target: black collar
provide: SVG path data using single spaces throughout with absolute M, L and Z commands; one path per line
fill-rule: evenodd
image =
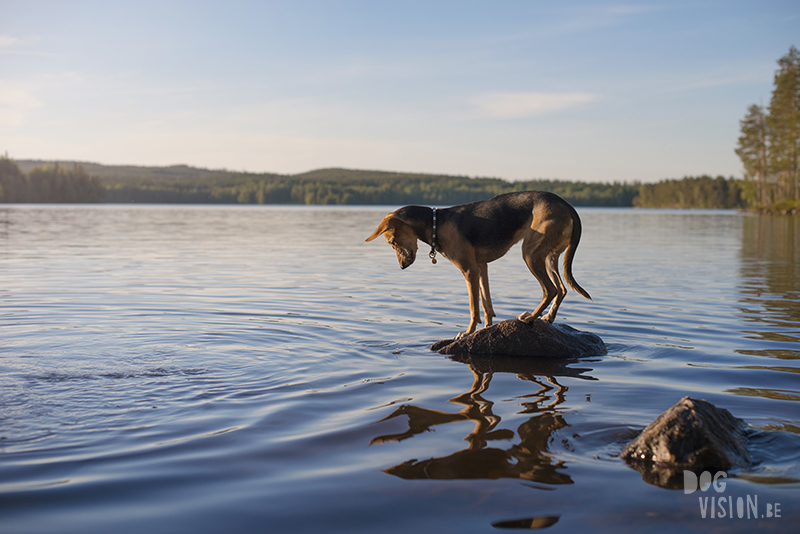
M 436 208 L 432 208 L 432 229 L 431 250 L 429 256 L 433 264 L 437 263 L 436 257 L 437 234 L 437 219 Z

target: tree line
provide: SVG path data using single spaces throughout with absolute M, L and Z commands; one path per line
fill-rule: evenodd
M 754 104 L 749 107 L 745 116 L 740 122 L 741 134 L 738 140 L 736 151 L 744 166 L 745 196 L 753 208 L 774 211 L 800 211 L 800 54 L 795 46 L 791 46 L 789 52 L 778 60 L 778 67 L 774 77 L 774 87 L 768 108 Z
M 704 176 L 662 181 L 656 184 L 596 183 L 543 180 L 509 182 L 501 179 L 340 169 L 322 169 L 296 175 L 263 174 L 211 171 L 183 166 L 149 168 L 145 167 L 121 167 L 86 164 L 92 171 L 91 177 L 81 165 L 24 161 L 20 163 L 27 173 L 6 156 L 0 159 L 0 202 L 206 203 L 338 205 L 402 205 L 406 204 L 451 205 L 482 200 L 498 194 L 524 190 L 543 190 L 553 192 L 576 206 L 690 208 L 740 208 L 744 206 L 742 181 L 729 178 Z
M 118 183 L 108 188 L 106 200 L 112 202 L 191 202 L 265 204 L 346 205 L 458 204 L 485 199 L 498 194 L 528 189 L 539 189 L 553 191 L 576 205 L 609 206 L 631 206 L 633 197 L 637 194 L 638 186 L 618 183 L 606 184 L 557 181 L 537 181 L 513 182 L 492 178 L 471 178 L 464 176 L 435 175 L 340 169 L 323 169 L 291 176 L 266 174 L 232 173 L 211 178 L 165 182 L 149 180 L 136 183 Z
M 32 169 L 27 173 L 23 173 L 17 165 L 6 156 L 1 156 L 0 161 L 0 202 L 15 203 L 75 203 L 98 202 L 104 197 L 106 190 L 98 178 L 89 176 L 83 168 L 77 165 L 67 168 L 58 164 L 37 166 Z
M 747 205 L 743 195 L 743 182 L 732 177 L 728 178 L 721 176 L 713 177 L 706 175 L 698 177 L 685 177 L 680 180 L 666 180 L 653 184 L 642 184 L 639 188 L 639 194 L 634 200 L 634 206 L 648 208 L 737 209 L 744 209 Z
M 25 161 L 21 162 L 28 174 L 6 156 L 0 165 L 0 202 L 55 202 L 176 203 L 379 205 L 423 204 L 450 205 L 482 200 L 501 193 L 534 189 L 552 191 L 578 206 L 630 206 L 638 192 L 638 184 L 571 182 L 555 180 L 540 180 L 512 182 L 494 178 L 472 178 L 465 176 L 438 175 L 340 169 L 322 169 L 296 175 L 260 174 L 224 171 L 211 171 L 183 166 L 161 168 L 104 166 L 88 164 L 93 176 L 89 177 L 82 166 Z M 42 190 L 65 190 L 59 183 L 71 179 L 77 194 L 55 196 L 42 194 Z

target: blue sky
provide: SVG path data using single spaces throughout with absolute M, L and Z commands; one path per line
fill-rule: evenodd
M 0 152 L 17 159 L 68 159 L 113 164 L 158 165 L 180 164 L 257 172 L 295 173 L 325 167 L 339 167 L 500 177 L 513 180 L 540 178 L 594 181 L 647 181 L 701 174 L 741 175 L 741 165 L 733 151 L 747 105 L 769 102 L 776 62 L 792 45 L 800 46 L 800 1 L 577 2 L 514 1 L 216 2 L 189 1 L 55 2 L 0 0 Z

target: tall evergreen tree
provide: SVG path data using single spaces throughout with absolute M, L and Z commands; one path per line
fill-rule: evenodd
M 796 47 L 791 46 L 788 54 L 780 58 L 774 80 L 774 88 L 766 114 L 761 106 L 751 105 L 745 118 L 740 121 L 741 131 L 736 151 L 744 166 L 746 180 L 756 183 L 756 192 L 751 202 L 764 207 L 784 201 L 800 201 L 800 53 Z
M 767 175 L 767 141 L 766 118 L 763 107 L 753 104 L 748 109 L 748 114 L 740 121 L 741 135 L 738 140 L 738 146 L 735 151 L 742 161 L 745 172 L 745 180 L 753 183 L 755 189 L 754 200 L 757 204 L 764 205 L 772 202 L 767 187 L 766 179 Z
M 769 106 L 769 113 L 766 119 L 767 133 L 769 141 L 768 148 L 769 167 L 778 184 L 780 198 L 800 198 L 800 52 L 792 45 L 788 54 L 778 60 L 779 68 L 775 75 L 775 86 Z

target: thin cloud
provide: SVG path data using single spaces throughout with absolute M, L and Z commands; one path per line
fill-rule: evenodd
M 598 100 L 600 96 L 596 94 L 580 92 L 558 93 L 527 92 L 523 93 L 493 93 L 479 96 L 472 99 L 472 104 L 477 107 L 479 112 L 482 116 L 499 119 L 515 119 L 535 115 L 555 112 L 585 104 Z
M 17 38 L 5 35 L 0 35 L 0 48 L 5 47 L 9 47 L 14 45 L 19 42 L 19 39 Z
M 58 54 L 52 53 L 19 49 L 23 46 L 29 46 L 37 40 L 37 38 L 29 38 L 24 42 L 19 38 L 8 35 L 0 35 L 0 55 L 30 56 L 49 57 L 53 57 Z

